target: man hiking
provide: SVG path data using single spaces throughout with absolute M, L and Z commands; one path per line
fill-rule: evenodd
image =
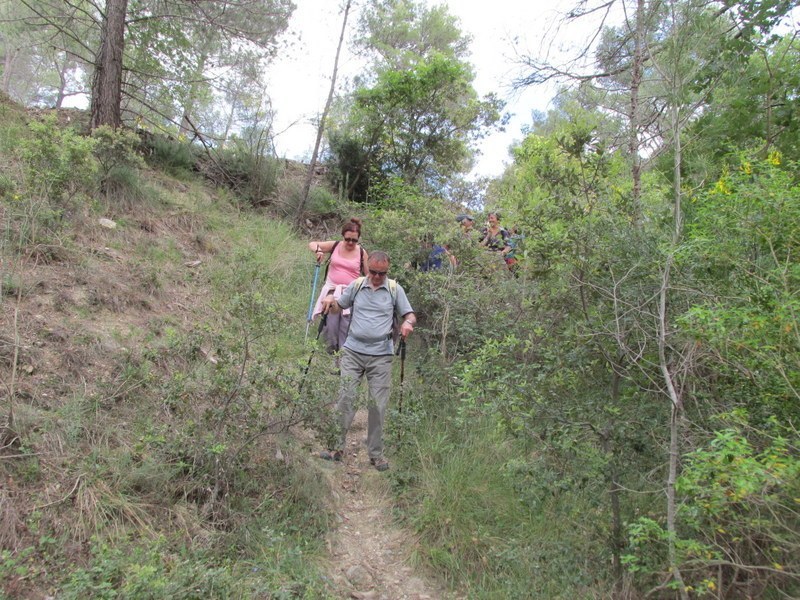
M 383 425 L 390 394 L 393 352 L 393 327 L 395 315 L 401 319 L 399 334 L 404 339 L 412 332 L 416 317 L 402 286 L 395 281 L 387 278 L 390 262 L 389 256 L 385 252 L 377 251 L 369 255 L 367 263 L 368 276 L 354 280 L 336 300 L 331 294 L 323 300 L 323 311 L 335 313 L 343 309 L 351 309 L 350 329 L 342 348 L 340 364 L 341 372 L 340 389 L 337 407 L 340 427 L 339 438 L 334 449 L 322 451 L 320 456 L 325 459 L 339 461 L 343 459 L 347 432 L 351 425 L 356 412 L 354 405 L 359 383 L 366 376 L 369 392 L 367 448 L 371 464 L 379 471 L 386 471 L 390 467 L 383 453 Z

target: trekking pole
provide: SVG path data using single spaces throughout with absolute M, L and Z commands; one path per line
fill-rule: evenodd
M 316 348 L 316 343 L 311 352 L 300 383 L 298 390 L 299 394 L 301 392 L 306 379 L 307 374 L 315 352 Z M 319 339 L 321 333 L 326 323 L 328 313 L 323 313 L 318 329 L 315 341 Z
M 405 338 L 401 338 L 399 342 L 397 352 L 396 350 L 396 355 L 400 355 L 401 359 L 400 378 L 400 389 L 399 408 L 399 412 L 402 413 L 403 392 L 404 384 L 404 366 L 406 354 L 406 345 Z
M 320 268 L 320 264 L 318 261 L 315 267 L 314 275 L 311 294 L 307 316 L 307 324 L 306 328 L 304 342 L 304 346 L 307 341 L 310 324 L 312 320 L 313 311 L 315 295 L 316 295 L 316 290 Z

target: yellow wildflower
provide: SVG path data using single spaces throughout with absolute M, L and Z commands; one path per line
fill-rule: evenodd
M 723 177 L 716 182 L 714 189 L 714 192 L 726 195 L 731 195 L 732 191 L 726 180 Z

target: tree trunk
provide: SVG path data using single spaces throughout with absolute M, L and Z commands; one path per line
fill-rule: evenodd
M 658 344 L 659 364 L 671 405 L 669 430 L 670 434 L 668 479 L 666 492 L 667 496 L 667 517 L 668 557 L 670 572 L 678 585 L 678 592 L 682 600 L 688 600 L 688 594 L 677 559 L 676 548 L 677 529 L 676 524 L 677 507 L 675 486 L 677 478 L 680 455 L 680 421 L 683 408 L 682 392 L 676 387 L 667 355 L 667 339 L 669 329 L 667 299 L 669 292 L 673 258 L 672 253 L 680 240 L 682 228 L 682 208 L 681 173 L 680 168 L 682 159 L 681 132 L 678 107 L 673 103 L 672 110 L 672 131 L 674 138 L 674 172 L 673 193 L 674 197 L 673 214 L 674 222 L 672 240 L 672 248 L 664 266 L 659 301 Z
M 234 99 L 231 103 L 231 106 L 227 116 L 225 128 L 220 143 L 220 148 L 223 149 L 227 146 L 227 141 L 233 126 L 236 108 L 236 102 Z
M 189 140 L 194 140 L 198 133 L 193 124 L 200 84 L 203 80 L 203 75 L 208 57 L 204 50 L 198 58 L 197 66 L 191 79 L 188 92 L 183 102 L 183 112 L 179 132 Z
M 7 48 L 3 60 L 4 66 L 2 80 L 0 87 L 7 95 L 10 90 L 10 82 L 13 75 L 13 68 L 15 59 L 19 53 L 18 49 Z
M 643 52 L 646 11 L 645 0 L 637 0 L 637 8 L 635 17 L 634 52 L 631 68 L 630 113 L 630 126 L 629 149 L 631 164 L 633 220 L 636 226 L 640 225 L 641 213 L 640 207 L 641 185 L 641 158 L 639 154 L 639 137 L 640 123 L 639 94 L 643 71 L 644 56 Z
M 317 158 L 324 130 L 326 118 L 330 108 L 334 94 L 341 48 L 343 43 L 349 11 L 351 6 L 351 0 L 347 0 L 345 7 L 340 36 L 335 57 L 334 65 L 329 92 L 319 123 L 316 140 L 297 211 L 296 219 L 296 223 L 299 227 L 303 220 L 303 212 L 308 199 L 311 183 L 316 165 Z
M 121 125 L 121 100 L 122 70 L 126 13 L 128 0 L 108 0 L 102 26 L 100 46 L 96 58 L 92 86 L 91 114 L 90 127 L 94 129 L 102 125 L 108 125 L 115 129 Z
M 620 501 L 621 488 L 619 482 L 619 471 L 616 458 L 615 443 L 613 436 L 614 427 L 608 427 L 604 439 L 604 451 L 608 460 L 607 479 L 612 516 L 611 531 L 612 565 L 612 570 L 614 578 L 614 587 L 616 595 L 621 598 L 623 579 L 623 570 L 621 558 L 621 552 L 624 547 L 623 528 Z M 620 394 L 621 377 L 617 371 L 613 369 L 612 374 L 611 399 L 614 406 L 618 405 Z
M 688 600 L 688 593 L 678 564 L 675 543 L 677 535 L 676 521 L 677 507 L 675 486 L 677 479 L 680 456 L 680 421 L 683 405 L 681 395 L 675 386 L 666 353 L 667 321 L 667 303 L 666 299 L 668 291 L 672 261 L 670 256 L 665 266 L 659 301 L 659 330 L 658 337 L 659 365 L 671 404 L 669 431 L 670 435 L 668 465 L 668 476 L 666 489 L 667 503 L 667 517 L 668 559 L 670 572 L 679 585 L 678 592 L 682 600 Z
M 57 60 L 54 60 L 54 70 L 58 73 L 59 79 L 59 86 L 55 103 L 55 108 L 58 109 L 62 108 L 66 95 L 67 84 L 70 67 L 68 58 L 65 52 L 65 60 L 63 64 L 59 64 Z

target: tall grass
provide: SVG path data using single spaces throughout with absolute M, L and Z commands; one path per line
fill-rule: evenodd
M 395 475 L 406 518 L 419 537 L 418 558 L 438 571 L 455 587 L 467 591 L 469 598 L 604 598 L 602 582 L 591 581 L 587 561 L 602 550 L 600 541 L 587 539 L 582 521 L 592 514 L 592 499 L 573 492 L 569 495 L 545 493 L 534 506 L 527 498 L 516 471 L 519 453 L 513 442 L 503 437 L 491 421 L 472 422 L 466 427 L 440 414 L 421 423 L 413 435 L 414 443 L 406 446 L 401 457 L 402 467 Z

